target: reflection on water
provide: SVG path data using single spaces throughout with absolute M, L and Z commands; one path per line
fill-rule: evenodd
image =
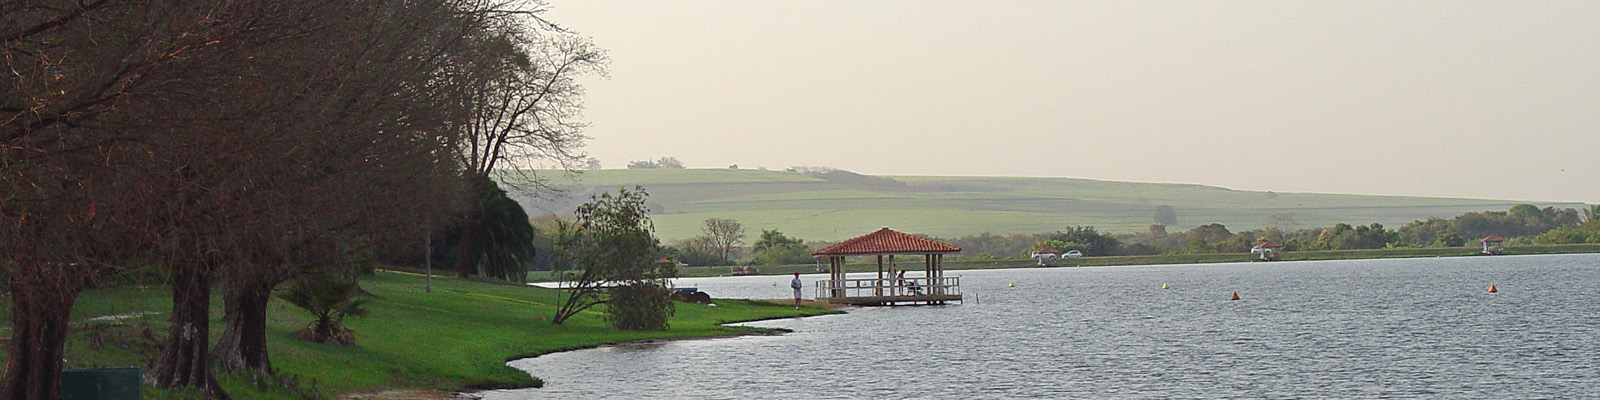
M 1387 398 L 1582 398 L 1600 391 L 1600 320 L 1593 315 L 1600 304 L 1600 255 L 1572 255 L 1132 267 L 959 271 L 969 302 L 952 306 L 850 309 L 847 315 L 759 322 L 750 325 L 793 329 L 793 334 L 613 347 L 556 354 L 510 363 L 546 380 L 547 388 L 485 392 L 486 399 L 577 398 Z M 788 288 L 772 288 L 769 277 L 695 279 L 691 284 L 721 297 L 783 297 Z M 1486 293 L 1489 284 L 1498 285 L 1499 293 Z M 1235 291 L 1243 300 L 1226 300 Z

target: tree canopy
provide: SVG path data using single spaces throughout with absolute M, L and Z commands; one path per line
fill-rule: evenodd
M 647 195 L 642 188 L 631 189 L 622 188 L 614 195 L 608 192 L 591 197 L 591 201 L 578 207 L 575 221 L 564 235 L 562 246 L 568 257 L 569 264 L 557 271 L 558 278 L 567 283 L 567 298 L 558 309 L 552 321 L 559 324 L 581 311 L 600 304 L 608 304 L 613 323 L 624 329 L 665 329 L 665 315 L 671 313 L 671 302 L 661 302 L 666 296 L 660 281 L 676 274 L 673 263 L 656 263 L 660 250 L 645 203 Z M 607 299 L 601 290 L 608 286 L 624 288 Z

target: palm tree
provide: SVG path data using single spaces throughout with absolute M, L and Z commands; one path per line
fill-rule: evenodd
M 461 218 L 459 229 L 459 240 L 456 247 L 458 276 L 463 277 L 476 273 L 495 278 L 520 282 L 526 279 L 527 266 L 536 254 L 534 242 L 536 232 L 523 208 L 493 181 L 483 177 L 474 184 L 477 194 L 471 207 Z
M 331 342 L 347 345 L 354 345 L 354 340 L 349 330 L 342 326 L 342 321 L 349 316 L 363 317 L 369 314 L 363 306 L 369 301 L 360 296 L 360 290 L 356 283 L 340 279 L 330 274 L 320 274 L 297 279 L 281 292 L 278 297 L 308 311 L 315 317 L 314 321 L 296 335 L 303 339 L 319 343 Z

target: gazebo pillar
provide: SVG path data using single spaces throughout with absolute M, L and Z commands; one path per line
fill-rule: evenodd
M 845 296 L 847 291 L 846 288 L 846 283 L 844 282 L 847 278 L 848 273 L 847 268 L 847 259 L 844 257 L 840 257 L 838 261 L 839 265 L 836 289 L 838 296 Z
M 877 255 L 877 281 L 872 285 L 876 288 L 874 291 L 875 295 L 879 296 L 883 295 L 881 287 L 883 277 L 884 255 Z

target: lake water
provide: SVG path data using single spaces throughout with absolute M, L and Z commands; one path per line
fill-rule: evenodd
M 1600 254 L 1083 268 L 958 271 L 967 303 L 947 306 L 852 308 L 844 315 L 757 322 L 749 325 L 792 329 L 793 334 L 610 347 L 554 354 L 510 363 L 546 381 L 546 388 L 484 392 L 485 399 L 608 398 L 1298 398 L 1592 398 L 1600 391 Z M 696 286 L 718 297 L 782 298 L 788 296 L 787 277 L 681 279 L 679 286 Z M 807 286 L 823 275 L 806 276 Z M 1492 283 L 1500 292 L 1486 293 Z

